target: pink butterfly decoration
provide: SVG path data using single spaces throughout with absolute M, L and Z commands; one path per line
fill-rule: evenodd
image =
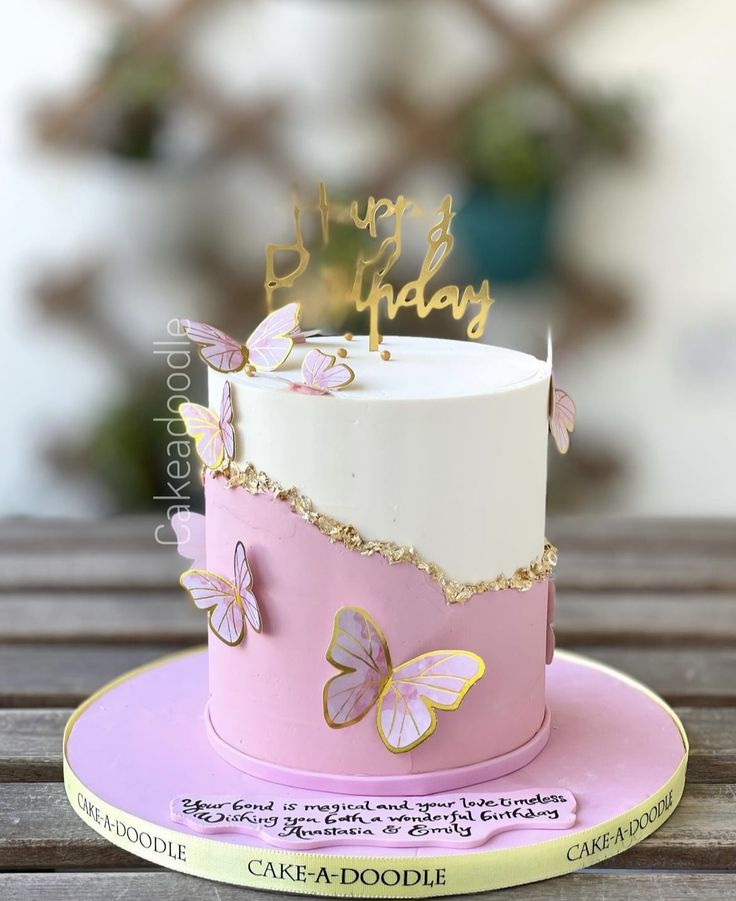
M 248 564 L 244 545 L 239 540 L 235 546 L 233 568 L 234 573 L 232 581 L 210 571 L 195 569 L 186 570 L 180 577 L 180 584 L 189 592 L 196 607 L 208 612 L 209 629 L 228 646 L 236 646 L 242 642 L 246 629 L 246 620 L 256 632 L 262 632 L 262 621 L 259 606 L 252 589 L 252 575 Z
M 243 344 L 217 328 L 201 322 L 183 319 L 181 323 L 189 339 L 198 346 L 198 354 L 211 368 L 224 373 L 237 372 L 250 363 L 257 371 L 271 371 L 280 367 L 288 357 L 295 342 L 300 343 L 306 339 L 299 326 L 300 304 L 291 303 L 274 311 L 264 319 Z
M 553 376 L 550 380 L 549 423 L 549 428 L 560 453 L 566 454 L 570 445 L 570 433 L 574 432 L 576 417 L 576 410 L 574 402 L 565 391 L 555 386 Z
M 302 366 L 302 372 L 303 384 L 290 383 L 291 390 L 301 393 L 323 395 L 342 388 L 350 384 L 356 378 L 353 370 L 345 364 L 337 362 L 337 358 L 318 349 L 313 349 L 306 354 Z
M 177 547 L 179 555 L 190 561 L 193 569 L 205 569 L 205 516 L 199 513 L 185 512 L 177 512 L 171 519 L 171 524 L 177 539 Z
M 233 424 L 233 409 L 230 384 L 226 381 L 223 388 L 219 417 L 214 411 L 201 405 L 187 402 L 180 405 L 178 409 L 188 434 L 194 439 L 197 452 L 206 466 L 211 469 L 218 469 L 233 460 L 235 455 L 235 436 Z
M 469 689 L 484 675 L 485 667 L 483 660 L 471 651 L 441 650 L 423 654 L 396 667 L 392 665 L 386 639 L 378 626 L 366 611 L 353 607 L 343 607 L 336 613 L 332 638 L 327 653 L 327 660 L 341 672 L 326 683 L 323 693 L 324 714 L 328 725 L 334 728 L 344 728 L 358 722 L 376 705 L 376 725 L 379 736 L 388 750 L 397 753 L 409 751 L 427 739 L 437 728 L 436 710 L 457 710 Z

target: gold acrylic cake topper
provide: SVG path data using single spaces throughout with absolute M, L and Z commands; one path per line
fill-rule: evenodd
M 435 220 L 428 230 L 426 251 L 417 276 L 397 289 L 385 279 L 401 256 L 405 216 L 421 214 L 417 204 L 401 195 L 394 199 L 369 197 L 362 215 L 357 201 L 352 201 L 349 206 L 330 205 L 324 183 L 320 183 L 317 207 L 304 207 L 296 196 L 293 207 L 295 240 L 291 243 L 266 245 L 265 289 L 268 312 L 274 309 L 274 292 L 292 287 L 309 266 L 310 253 L 305 244 L 302 225 L 302 213 L 306 210 L 319 212 L 323 243 L 329 242 L 329 224 L 331 214 L 365 232 L 373 239 L 379 240 L 379 231 L 388 231 L 373 254 L 365 256 L 359 252 L 355 265 L 353 282 L 345 296 L 346 303 L 352 304 L 357 312 L 369 311 L 369 350 L 378 351 L 380 342 L 379 323 L 382 302 L 389 319 L 393 320 L 402 308 L 414 308 L 418 317 L 424 319 L 434 310 L 450 309 L 455 320 L 463 319 L 470 306 L 479 308 L 467 325 L 466 335 L 473 341 L 483 336 L 492 300 L 487 279 L 482 281 L 480 287 L 449 285 L 431 289 L 427 285 L 439 272 L 451 254 L 454 244 L 450 228 L 454 214 L 451 195 L 447 195 L 438 207 Z M 280 274 L 276 273 L 276 257 L 283 254 L 296 256 L 295 265 Z

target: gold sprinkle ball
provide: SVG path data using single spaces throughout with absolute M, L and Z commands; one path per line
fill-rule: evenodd
M 386 350 L 382 350 L 380 354 L 382 360 L 387 361 L 391 360 L 391 355 L 390 351 Z
M 336 354 L 342 358 L 344 358 L 348 356 L 348 352 L 345 348 L 339 347 Z
M 245 368 L 245 373 L 248 377 L 252 377 L 255 376 L 256 372 L 256 368 L 252 364 L 248 364 Z
M 345 332 L 343 336 L 344 340 L 348 341 L 352 341 L 353 339 L 353 334 L 350 332 Z

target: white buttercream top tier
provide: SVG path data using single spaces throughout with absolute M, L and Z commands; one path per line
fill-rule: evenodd
M 209 370 L 209 406 L 218 410 L 224 379 L 230 380 L 235 413 L 238 466 L 251 463 L 287 488 L 293 486 L 312 500 L 317 510 L 356 527 L 363 537 L 413 546 L 426 560 L 440 565 L 453 580 L 478 583 L 529 565 L 543 551 L 546 488 L 547 422 L 550 365 L 520 352 L 462 341 L 388 336 L 381 347 L 391 353 L 390 362 L 369 351 L 366 337 L 356 337 L 350 342 L 334 337 L 316 338 L 296 347 L 277 375 L 222 374 Z M 289 391 L 282 379 L 301 381 L 300 367 L 305 353 L 314 346 L 334 355 L 338 347 L 346 347 L 355 382 L 330 396 L 318 396 Z

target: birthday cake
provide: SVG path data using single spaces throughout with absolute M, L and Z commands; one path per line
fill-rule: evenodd
M 193 564 L 180 581 L 209 619 L 209 700 L 205 719 L 211 746 L 231 764 L 259 778 L 303 787 L 374 794 L 434 792 L 486 781 L 526 765 L 545 746 L 552 725 L 545 701 L 545 666 L 552 661 L 554 595 L 550 575 L 557 556 L 544 531 L 549 421 L 565 436 L 573 421 L 555 422 L 550 363 L 520 352 L 468 342 L 404 337 L 385 338 L 378 353 L 370 351 L 368 337 L 303 337 L 297 303 L 273 312 L 243 346 L 202 322 L 182 322 L 209 367 L 209 408 L 185 403 L 180 411 L 205 463 L 204 560 L 191 553 Z
M 326 244 L 332 218 L 365 233 L 352 280 L 330 279 L 354 323 L 362 316 L 366 335 L 309 333 L 318 315 L 291 292 L 310 261 L 298 203 L 294 209 L 295 241 L 266 247 L 265 317 L 244 341 L 203 322 L 181 319 L 181 329 L 208 368 L 208 403 L 183 402 L 178 410 L 201 460 L 206 513 L 179 510 L 172 518 L 180 553 L 189 561 L 179 580 L 199 611 L 208 644 L 127 673 L 88 699 L 71 717 L 64 736 L 65 788 L 74 809 L 93 829 L 125 850 L 182 872 L 250 887 L 343 897 L 422 897 L 476 892 L 554 876 L 603 861 L 648 836 L 672 813 L 683 792 L 688 749 L 686 734 L 674 713 L 644 686 L 591 660 L 555 651 L 553 571 L 558 553 L 544 535 L 549 438 L 565 454 L 575 425 L 575 404 L 553 381 L 551 341 L 545 359 L 479 342 L 492 301 L 487 281 L 477 287 L 442 284 L 437 274 L 451 249 L 452 200 L 443 200 L 426 234 L 426 253 L 411 281 L 386 278 L 401 253 L 403 218 L 414 206 L 402 196 L 335 207 L 321 185 L 315 214 Z M 383 336 L 382 326 L 410 307 L 421 320 L 436 311 L 463 321 L 468 340 Z

